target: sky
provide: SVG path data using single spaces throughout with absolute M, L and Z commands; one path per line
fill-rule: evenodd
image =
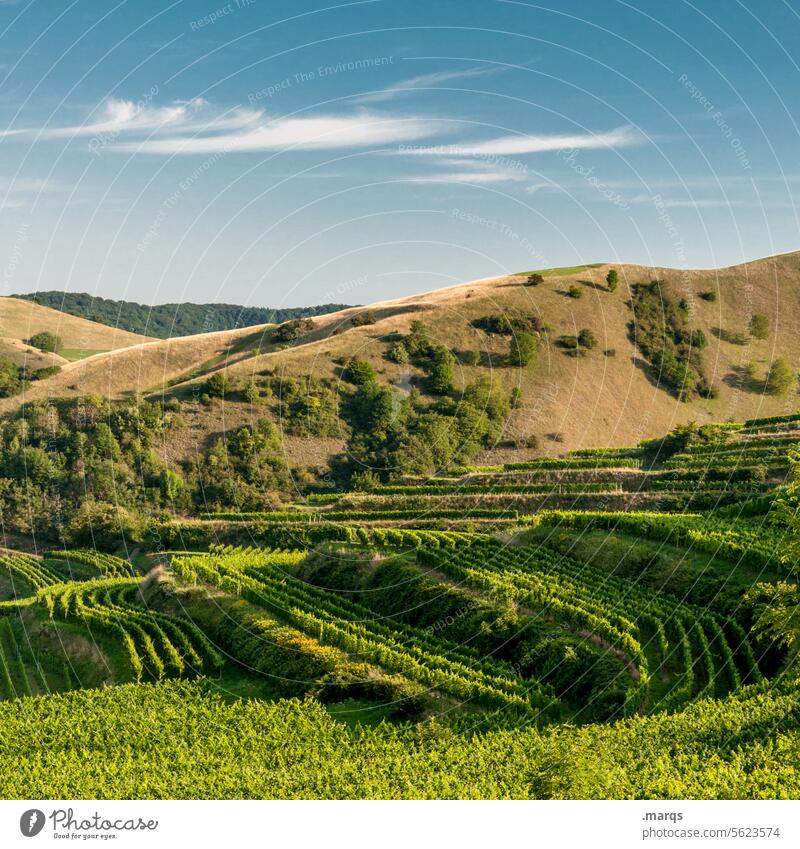
M 505 273 L 601 261 L 687 268 L 723 266 L 800 248 L 795 190 L 800 186 L 800 0 L 671 0 L 566 0 L 540 4 L 515 0 L 369 0 L 341 4 L 272 0 L 0 0 L 0 295 L 59 289 L 151 303 L 194 301 L 280 307 L 328 303 L 369 303 Z

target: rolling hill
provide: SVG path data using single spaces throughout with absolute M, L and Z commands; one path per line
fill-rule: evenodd
M 88 294 L 59 291 L 45 291 L 12 296 L 31 301 L 70 314 L 134 333 L 163 339 L 265 324 L 278 324 L 292 319 L 332 312 L 344 308 L 342 304 L 327 304 L 309 307 L 283 308 L 250 307 L 221 303 L 204 304 L 178 303 L 147 305 L 135 302 L 105 298 Z
M 212 372 L 224 369 L 230 378 L 246 381 L 264 375 L 311 375 L 338 380 L 342 365 L 352 358 L 368 359 L 381 380 L 405 389 L 420 378 L 416 368 L 387 361 L 386 348 L 418 318 L 430 326 L 434 341 L 450 349 L 457 357 L 455 387 L 489 374 L 509 392 L 516 386 L 521 390 L 521 405 L 510 414 L 503 443 L 480 458 L 482 462 L 511 462 L 535 455 L 555 455 L 588 445 L 632 444 L 692 420 L 700 423 L 780 414 L 794 409 L 798 402 L 796 391 L 778 397 L 764 393 L 763 383 L 770 361 L 780 354 L 796 365 L 800 359 L 800 254 L 786 254 L 728 268 L 692 271 L 619 264 L 620 287 L 610 293 L 604 279 L 611 265 L 547 271 L 540 286 L 524 286 L 527 273 L 491 278 L 360 308 L 350 308 L 314 318 L 314 329 L 289 344 L 275 344 L 268 325 L 150 342 L 88 322 L 103 338 L 86 346 L 117 345 L 119 349 L 64 366 L 59 375 L 31 386 L 25 395 L 0 401 L 0 412 L 12 411 L 25 398 L 73 396 L 89 392 L 119 399 L 136 393 L 195 398 Z M 709 345 L 701 354 L 714 397 L 679 400 L 648 362 L 636 340 L 637 320 L 631 305 L 631 288 L 653 280 L 663 280 L 663 292 L 686 302 L 689 325 L 703 333 Z M 474 326 L 490 315 L 534 315 L 545 329 L 540 332 L 538 366 L 522 370 L 506 366 L 509 338 Z M 196 449 L 190 441 L 249 420 L 254 412 L 248 403 L 231 398 L 221 410 L 195 405 L 189 411 L 191 440 L 171 448 L 189 455 Z M 342 446 L 335 440 L 299 440 L 288 440 L 293 457 L 316 463 Z M 79 320 L 25 303 L 25 330 L 41 329 L 32 316 L 43 310 L 62 331 Z M 563 337 L 576 336 L 585 327 L 597 338 L 597 346 L 580 357 L 564 347 Z M 748 337 L 747 322 L 752 312 L 768 315 L 770 332 L 764 341 Z M 369 311 L 374 322 L 353 327 L 352 317 Z M 538 447 L 516 447 L 534 436 Z M 581 297 L 570 296 L 570 287 L 580 291 Z M 6 299 L 7 306 L 24 303 Z M 141 344 L 122 348 L 134 340 Z
M 65 365 L 68 361 L 149 341 L 151 337 L 143 336 L 118 329 L 93 321 L 70 315 L 52 308 L 14 297 L 1 297 L 0 302 L 0 355 L 7 357 L 18 365 L 25 365 L 30 368 L 37 368 L 53 365 Z M 47 331 L 61 337 L 62 347 L 58 354 L 45 353 L 27 344 L 27 340 L 41 331 Z

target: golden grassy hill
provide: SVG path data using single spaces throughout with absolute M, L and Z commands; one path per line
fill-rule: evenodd
M 50 356 L 42 365 L 62 365 L 68 360 L 138 344 L 149 340 L 150 338 L 71 315 L 27 300 L 2 296 L 0 300 L 0 352 L 22 364 L 25 356 L 31 352 L 40 353 L 23 343 L 37 333 L 47 331 L 56 334 L 61 338 L 63 347 L 62 356 L 55 360 Z
M 511 415 L 506 436 L 512 440 L 537 435 L 539 450 L 503 448 L 488 452 L 483 461 L 498 462 L 563 452 L 581 446 L 633 444 L 687 421 L 709 422 L 786 413 L 799 407 L 797 392 L 781 397 L 765 396 L 752 381 L 740 377 L 744 363 L 754 362 L 757 376 L 763 378 L 770 361 L 779 354 L 800 366 L 800 252 L 721 269 L 688 271 L 617 264 L 621 283 L 615 294 L 608 291 L 604 280 L 610 265 L 547 274 L 539 287 L 523 287 L 524 274 L 492 278 L 370 306 L 378 321 L 372 325 L 353 328 L 348 319 L 364 307 L 314 318 L 316 330 L 287 350 L 276 350 L 259 327 L 146 343 L 67 365 L 59 375 L 29 387 L 27 399 L 97 392 L 116 399 L 135 393 L 176 394 L 191 402 L 212 370 L 227 368 L 229 376 L 243 379 L 264 374 L 338 376 L 341 363 L 354 356 L 370 360 L 383 380 L 406 388 L 416 370 L 388 362 L 383 355 L 395 334 L 407 332 L 412 319 L 424 319 L 436 340 L 457 353 L 472 349 L 481 352 L 481 365 L 457 367 L 459 385 L 490 373 L 508 389 L 520 386 L 523 405 Z M 684 403 L 659 386 L 630 336 L 629 285 L 660 278 L 675 294 L 691 303 L 692 324 L 705 332 L 710 344 L 704 355 L 706 372 L 719 393 L 718 398 Z M 473 328 L 474 318 L 520 309 L 540 316 L 552 329 L 541 341 L 538 367 L 522 371 L 502 366 L 509 340 Z M 188 403 L 185 443 L 170 446 L 169 453 L 186 456 L 211 436 L 271 410 L 267 407 L 252 408 L 243 402 L 228 402 L 210 407 Z M 336 440 L 295 440 L 289 440 L 286 447 L 294 461 L 315 465 L 341 446 Z M 588 327 L 600 342 L 586 357 L 575 359 L 556 344 L 560 334 L 574 335 Z M 768 339 L 741 345 L 728 340 L 731 334 L 746 332 L 749 316 L 756 311 L 769 316 L 772 330 Z M 0 401 L 0 411 L 14 410 L 22 397 Z M 571 285 L 580 286 L 584 295 L 576 300 L 565 294 Z M 719 294 L 713 303 L 697 296 L 712 290 Z

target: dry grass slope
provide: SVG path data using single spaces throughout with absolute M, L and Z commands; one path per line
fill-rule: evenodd
M 0 302 L 0 337 L 24 341 L 40 331 L 49 331 L 61 337 L 64 349 L 83 349 L 107 351 L 141 343 L 149 338 L 75 316 L 25 300 L 7 297 L 1 297 Z
M 614 294 L 606 290 L 607 265 L 547 277 L 539 287 L 524 287 L 522 275 L 484 279 L 420 295 L 370 305 L 378 320 L 374 325 L 352 328 L 348 318 L 362 310 L 352 309 L 316 318 L 316 331 L 294 346 L 281 351 L 266 343 L 261 327 L 147 343 L 65 366 L 61 374 L 29 388 L 28 399 L 95 392 L 119 399 L 135 392 L 175 392 L 191 399 L 209 372 L 226 366 L 231 376 L 272 374 L 338 376 L 341 361 L 356 356 L 371 360 L 383 380 L 406 387 L 414 369 L 388 362 L 383 355 L 394 334 L 405 333 L 415 317 L 428 322 L 437 341 L 458 353 L 470 349 L 481 351 L 481 366 L 459 366 L 457 382 L 464 383 L 490 373 L 510 391 L 516 385 L 522 389 L 523 405 L 512 414 L 506 435 L 511 439 L 537 435 L 540 450 L 503 448 L 488 453 L 484 461 L 507 461 L 594 445 L 629 444 L 662 433 L 685 421 L 708 422 L 784 413 L 798 408 L 798 393 L 782 397 L 767 396 L 740 375 L 750 361 L 761 378 L 775 355 L 800 365 L 800 254 L 792 253 L 722 269 L 685 271 L 629 265 L 617 266 L 621 284 Z M 719 391 L 718 398 L 683 403 L 659 386 L 630 337 L 629 285 L 658 279 L 691 304 L 692 324 L 705 332 L 710 344 L 704 355 L 708 376 Z M 473 328 L 472 319 L 513 309 L 536 314 L 553 329 L 541 346 L 537 369 L 521 371 L 503 366 L 508 340 Z M 245 403 L 229 403 L 223 415 L 199 406 L 190 415 L 193 444 L 266 411 L 263 406 L 252 412 Z M 574 359 L 555 344 L 561 334 L 574 335 L 582 328 L 590 328 L 600 344 L 585 357 Z M 746 333 L 749 316 L 756 311 L 769 316 L 772 330 L 768 339 L 741 345 L 727 340 L 731 334 Z M 337 445 L 311 446 L 291 448 L 292 455 L 318 460 Z M 13 410 L 21 398 L 2 401 L 0 411 Z M 569 286 L 581 287 L 581 299 L 568 297 Z M 698 296 L 712 290 L 719 294 L 713 303 Z

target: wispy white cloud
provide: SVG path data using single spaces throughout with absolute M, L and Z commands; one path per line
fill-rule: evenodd
M 503 68 L 491 67 L 476 67 L 463 69 L 436 72 L 420 75 L 404 80 L 378 91 L 368 93 L 355 98 L 358 103 L 377 102 L 392 100 L 412 94 L 421 90 L 438 88 L 445 83 L 463 79 L 486 76 L 496 73 Z
M 391 144 L 430 137 L 440 131 L 439 122 L 411 117 L 392 117 L 366 112 L 350 115 L 323 115 L 308 117 L 262 120 L 233 132 L 216 132 L 210 135 L 202 134 L 153 139 L 116 145 L 114 149 L 126 152 L 164 155 L 228 153 L 292 149 L 297 150 L 319 150 Z
M 440 122 L 430 119 L 380 114 L 364 110 L 342 115 L 320 115 L 270 119 L 262 109 L 237 108 L 222 112 L 215 110 L 205 100 L 199 98 L 188 101 L 176 101 L 166 107 L 111 98 L 104 103 L 98 119 L 78 125 L 0 131 L 0 136 L 20 135 L 51 139 L 87 138 L 101 140 L 105 148 L 122 152 L 160 155 L 203 154 L 291 149 L 300 150 L 352 148 L 399 143 L 427 138 L 440 131 Z
M 447 154 L 452 155 L 484 157 L 521 155 L 564 150 L 611 148 L 627 147 L 641 143 L 643 139 L 642 135 L 632 127 L 625 126 L 605 132 L 564 135 L 553 134 L 549 135 L 509 135 L 475 143 L 426 148 L 408 148 L 404 153 L 423 155 Z

